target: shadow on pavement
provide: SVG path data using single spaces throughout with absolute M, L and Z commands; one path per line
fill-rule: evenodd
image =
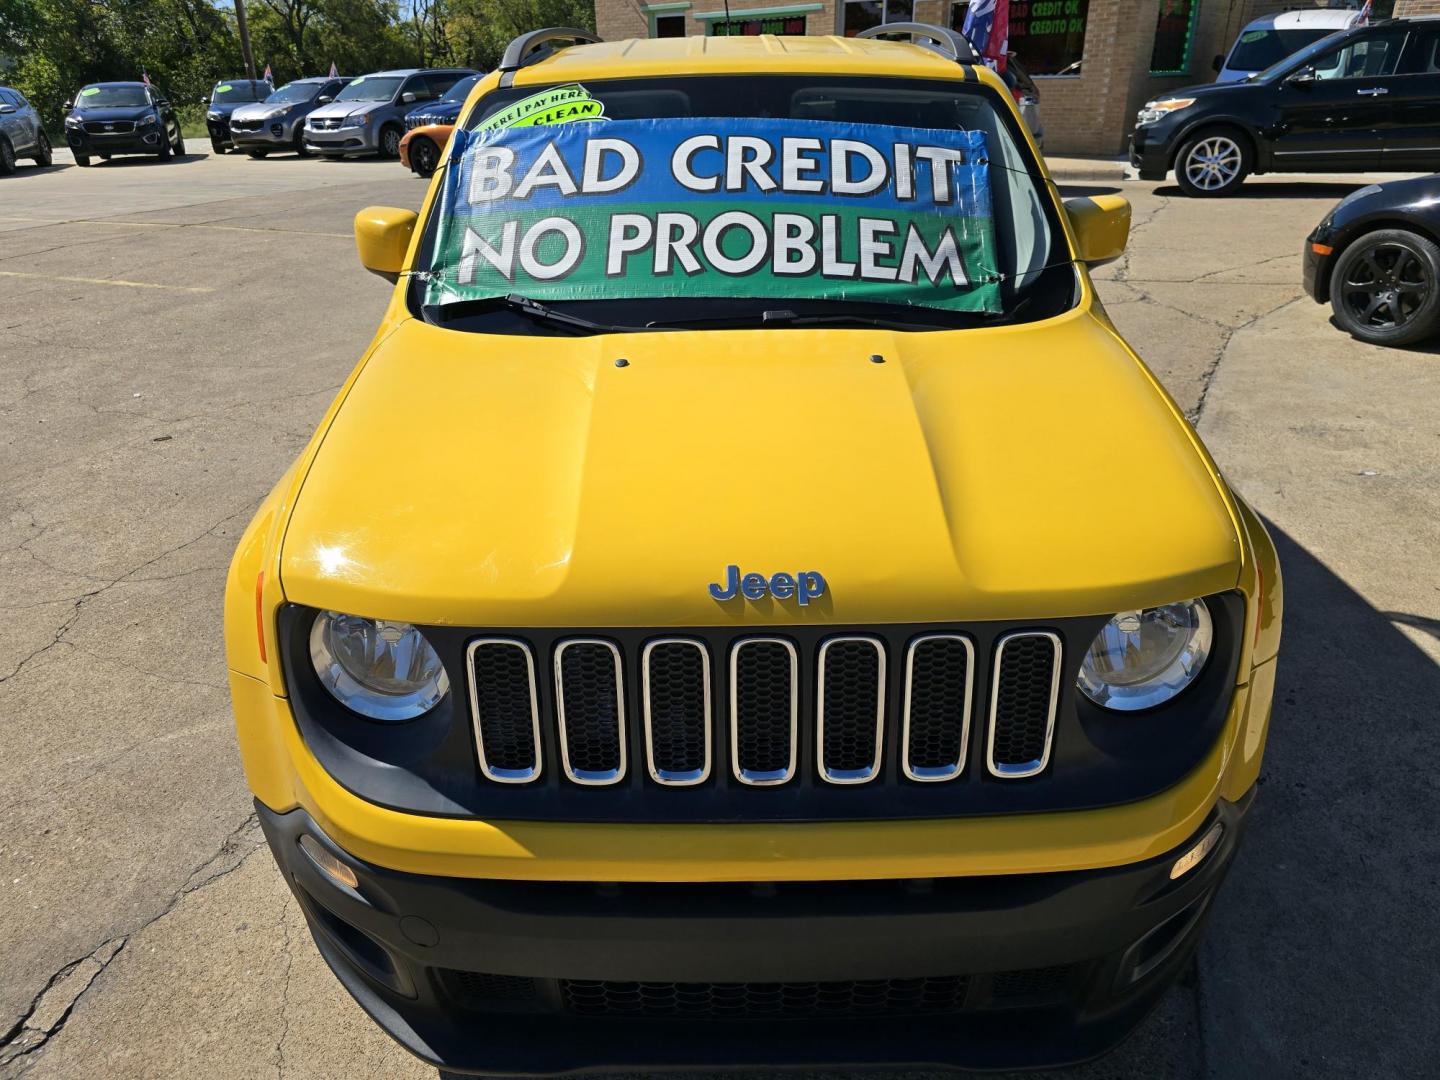
M 1284 199 L 1314 199 L 1337 200 L 1367 185 L 1363 182 L 1316 181 L 1312 182 L 1266 182 L 1263 177 L 1257 177 L 1244 183 L 1233 193 L 1215 198 L 1214 202 L 1221 203 L 1231 200 Z M 1154 189 L 1154 194 L 1169 197 L 1187 197 L 1176 184 L 1167 184 Z
M 1260 787 L 1244 844 L 1219 900 L 1201 950 L 1201 1018 L 1207 1075 L 1214 1077 L 1434 1077 L 1440 1057 L 1440 939 L 1434 931 L 1440 890 L 1440 815 L 1440 666 L 1396 626 L 1407 625 L 1440 638 L 1440 623 L 1424 615 L 1378 611 L 1312 554 L 1270 523 L 1285 577 L 1285 620 L 1272 722 Z M 1440 553 L 1416 551 L 1416 570 L 1433 575 Z

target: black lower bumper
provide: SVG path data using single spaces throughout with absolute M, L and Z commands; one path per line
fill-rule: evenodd
M 157 154 L 161 146 L 160 127 L 153 126 L 132 133 L 98 134 L 71 131 L 67 132 L 67 142 L 73 153 L 86 155 Z
M 896 1066 L 1002 1069 L 1059 1065 L 1096 1057 L 1113 1047 L 1142 1019 L 1185 965 L 1230 862 L 1251 797 L 1220 804 L 1193 839 L 1163 857 L 1119 868 L 1080 872 L 897 881 L 680 884 L 597 884 L 450 879 L 394 872 L 362 863 L 329 842 L 302 810 L 278 816 L 257 803 L 262 826 L 324 958 L 361 1006 L 409 1051 L 449 1071 L 528 1076 L 626 1069 L 643 1071 L 744 1066 Z M 356 889 L 336 883 L 298 845 L 307 834 L 356 873 Z M 1171 867 L 1217 822 L 1224 826 L 1220 842 L 1192 871 L 1171 881 Z
M 1137 127 L 1131 135 L 1128 148 L 1129 162 L 1137 171 L 1142 180 L 1163 180 L 1167 175 L 1170 165 L 1171 151 L 1167 141 L 1156 138 L 1156 133 L 1144 127 Z

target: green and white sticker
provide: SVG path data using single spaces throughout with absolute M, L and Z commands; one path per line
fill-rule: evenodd
M 88 97 L 99 93 L 99 88 L 97 87 L 84 88 L 81 92 L 81 96 Z
M 1249 31 L 1242 34 L 1240 39 L 1242 43 L 1251 43 L 1266 37 L 1269 31 L 1265 30 L 1258 30 L 1256 31 Z
M 349 86 L 354 86 L 362 84 L 366 79 L 365 75 L 354 79 L 350 81 Z
M 216 87 L 215 93 L 222 94 L 229 92 L 234 88 L 229 84 L 221 84 Z
M 579 84 L 568 84 L 546 90 L 508 106 L 485 120 L 476 130 L 482 132 L 511 128 L 606 120 L 603 102 L 593 97 L 587 89 Z

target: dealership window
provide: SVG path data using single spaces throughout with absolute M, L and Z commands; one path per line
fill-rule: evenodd
M 1083 56 L 1089 0 L 1027 0 L 1009 3 L 1008 48 L 1030 75 L 1074 74 Z M 957 27 L 963 26 L 964 6 L 957 3 L 952 10 L 952 19 Z
M 889 22 L 911 21 L 913 17 L 913 0 L 846 0 L 843 7 L 843 35 L 854 36 L 864 30 Z
M 805 35 L 807 22 L 805 14 L 792 15 L 777 15 L 742 18 L 708 20 L 708 32 L 709 36 L 755 36 L 763 34 L 801 36 Z
M 1191 49 L 1199 0 L 1160 0 L 1149 70 L 1152 75 L 1185 74 L 1189 71 Z
M 670 15 L 657 15 L 654 19 L 654 31 L 653 36 L 657 38 L 673 38 L 686 36 L 685 23 L 685 16 L 681 14 L 672 14 Z

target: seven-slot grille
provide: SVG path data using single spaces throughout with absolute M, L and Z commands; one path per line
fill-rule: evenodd
M 607 637 L 578 637 L 558 640 L 552 653 L 553 733 L 564 777 L 575 785 L 608 786 L 625 780 L 630 757 L 639 755 L 652 782 L 673 788 L 702 784 L 713 775 L 716 724 L 724 725 L 733 780 L 747 786 L 780 786 L 796 778 L 803 725 L 814 722 L 814 765 L 820 781 L 833 785 L 866 784 L 880 775 L 888 725 L 898 722 L 900 768 L 907 779 L 927 784 L 964 776 L 980 665 L 972 638 L 959 632 L 921 634 L 904 645 L 899 715 L 893 715 L 887 688 L 888 648 L 883 638 L 866 634 L 838 634 L 820 642 L 811 663 L 786 636 L 742 636 L 721 648 L 699 638 L 680 636 L 650 639 L 633 658 Z M 519 638 L 487 637 L 471 640 L 466 651 L 472 721 L 481 773 L 490 781 L 515 785 L 532 781 L 542 775 L 546 725 L 550 724 L 536 678 L 540 663 L 531 644 Z M 1060 687 L 1063 646 L 1057 633 L 1038 630 L 1006 634 L 996 643 L 990 665 L 984 763 L 991 777 L 1010 780 L 1038 775 L 1049 765 Z M 638 684 L 643 748 L 629 753 L 626 686 L 632 676 Z M 815 688 L 813 717 L 801 717 L 802 681 Z M 717 683 L 728 688 L 727 712 L 721 717 L 714 691 Z

